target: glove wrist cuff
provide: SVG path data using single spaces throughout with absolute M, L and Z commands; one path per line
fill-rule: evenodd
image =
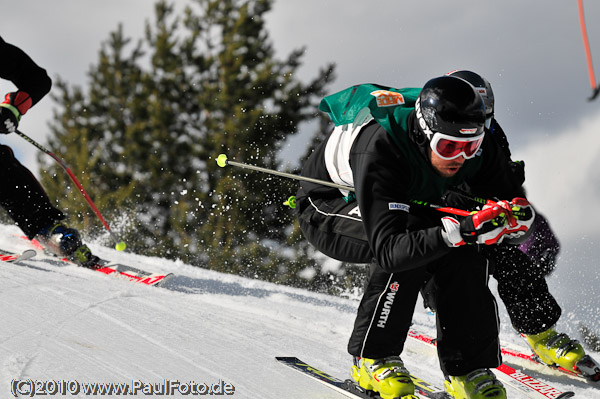
M 5 108 L 9 110 L 14 114 L 17 121 L 20 121 L 21 115 L 21 114 L 18 109 L 14 106 L 8 103 L 0 103 L 0 107 L 1 107 Z

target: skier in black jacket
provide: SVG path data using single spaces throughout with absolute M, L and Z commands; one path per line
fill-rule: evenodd
M 446 388 L 453 395 L 467 398 L 506 397 L 505 390 L 490 371 L 501 363 L 498 339 L 498 320 L 496 303 L 487 286 L 489 261 L 478 252 L 478 247 L 509 241 L 516 243 L 525 238 L 536 214 L 523 195 L 523 189 L 515 181 L 501 151 L 484 131 L 485 109 L 481 97 L 469 83 L 456 77 L 443 76 L 429 81 L 422 89 L 396 89 L 374 85 L 358 85 L 325 98 L 319 108 L 329 114 L 336 127 L 327 140 L 318 147 L 305 163 L 302 172 L 304 176 L 330 181 L 352 188 L 345 191 L 303 181 L 297 195 L 299 225 L 306 237 L 317 249 L 333 258 L 347 262 L 370 263 L 370 273 L 347 350 L 355 357 L 352 376 L 363 388 L 377 391 L 383 399 L 413 396 L 414 386 L 400 358 L 419 291 L 430 280 L 434 280 L 440 366 L 447 377 Z M 461 218 L 446 216 L 421 204 L 440 204 L 447 189 L 465 183 L 487 198 L 501 198 L 506 200 L 487 204 L 481 211 Z
M 36 238 L 49 249 L 58 255 L 67 257 L 81 264 L 92 262 L 95 258 L 87 246 L 82 243 L 78 231 L 63 224 L 64 214 L 53 206 L 44 190 L 33 174 L 16 159 L 11 148 L 5 145 L 0 145 L 0 179 L 3 185 L 0 195 L 0 204 L 8 214 L 30 239 Z M 22 116 L 49 92 L 52 82 L 44 69 L 40 67 L 25 53 L 17 47 L 6 42 L 0 36 L 0 77 L 10 81 L 17 87 L 16 91 L 7 94 L 0 106 L 0 133 L 5 134 L 15 132 Z

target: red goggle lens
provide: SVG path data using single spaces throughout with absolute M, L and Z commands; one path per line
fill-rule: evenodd
M 459 141 L 441 138 L 436 144 L 435 148 L 437 153 L 441 156 L 445 158 L 454 158 L 458 157 L 463 152 L 467 158 L 473 157 L 478 150 L 481 144 L 482 139 L 477 140 L 473 141 Z

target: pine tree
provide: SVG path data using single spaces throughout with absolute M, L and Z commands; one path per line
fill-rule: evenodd
M 227 158 L 279 170 L 282 162 L 277 155 L 288 136 L 297 133 L 299 123 L 316 118 L 318 101 L 333 78 L 333 65 L 324 66 L 312 81 L 305 83 L 296 78 L 304 49 L 293 50 L 285 60 L 277 59 L 266 28 L 264 16 L 271 8 L 272 0 L 196 0 L 189 3 L 179 15 L 173 5 L 161 0 L 155 4 L 155 21 L 146 25 L 145 37 L 134 45 L 119 26 L 100 50 L 98 63 L 89 71 L 90 84 L 87 91 L 58 79 L 53 96 L 63 109 L 55 113 L 49 149 L 64 157 L 105 216 L 113 220 L 128 220 L 127 226 L 119 225 L 120 233 L 131 250 L 173 258 L 215 269 L 276 281 L 295 280 L 298 271 L 312 261 L 301 255 L 291 255 L 284 245 L 300 248 L 302 240 L 294 235 L 294 213 L 282 205 L 284 199 L 295 192 L 297 184 L 292 181 L 238 169 L 217 167 L 214 157 L 226 152 Z M 60 193 L 59 207 L 91 223 L 91 214 L 55 164 L 42 162 L 42 181 L 51 193 Z

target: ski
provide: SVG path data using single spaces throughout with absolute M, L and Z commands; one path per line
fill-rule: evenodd
M 563 392 L 553 387 L 546 383 L 513 368 L 505 364 L 501 364 L 496 370 L 496 374 L 498 379 L 505 384 L 514 388 L 520 391 L 532 399 L 563 399 L 572 397 L 575 395 L 572 391 Z M 410 330 L 408 336 L 413 340 L 431 346 L 436 346 L 436 339 L 415 330 Z
M 600 364 L 589 355 L 584 356 L 577 364 L 577 370 L 571 370 L 558 366 L 551 366 L 544 363 L 531 351 L 513 344 L 512 345 L 502 346 L 501 351 L 503 355 L 525 360 L 531 364 L 540 365 L 546 368 L 557 371 L 570 377 L 581 381 L 590 382 L 596 382 L 600 381 Z
M 379 395 L 372 391 L 366 390 L 355 384 L 351 379 L 342 380 L 327 373 L 302 361 L 296 357 L 276 357 L 277 361 L 307 376 L 324 384 L 334 390 L 350 398 L 371 399 L 380 399 Z M 415 385 L 415 393 L 419 398 L 442 399 L 453 399 L 444 390 L 417 377 L 410 375 Z
M 107 275 L 111 275 L 126 279 L 132 282 L 138 283 L 151 286 L 160 286 L 174 276 L 172 273 L 154 273 L 143 270 L 117 262 L 112 261 L 99 258 L 97 262 L 93 264 L 84 267 Z M 41 243 L 35 239 L 30 241 L 25 237 L 23 237 L 32 245 L 36 248 L 43 251 L 47 255 L 57 260 L 66 264 L 82 266 L 66 258 L 61 258 L 51 253 L 46 251 Z
M 86 267 L 99 272 L 109 275 L 113 275 L 127 279 L 130 281 L 151 286 L 159 286 L 165 283 L 169 279 L 174 276 L 172 273 L 162 274 L 164 273 L 153 273 L 149 272 L 123 264 L 102 259 L 99 259 L 96 264 Z
M 4 262 L 17 263 L 21 261 L 33 258 L 37 254 L 35 250 L 27 250 L 21 253 L 16 253 L 0 249 L 0 261 Z

